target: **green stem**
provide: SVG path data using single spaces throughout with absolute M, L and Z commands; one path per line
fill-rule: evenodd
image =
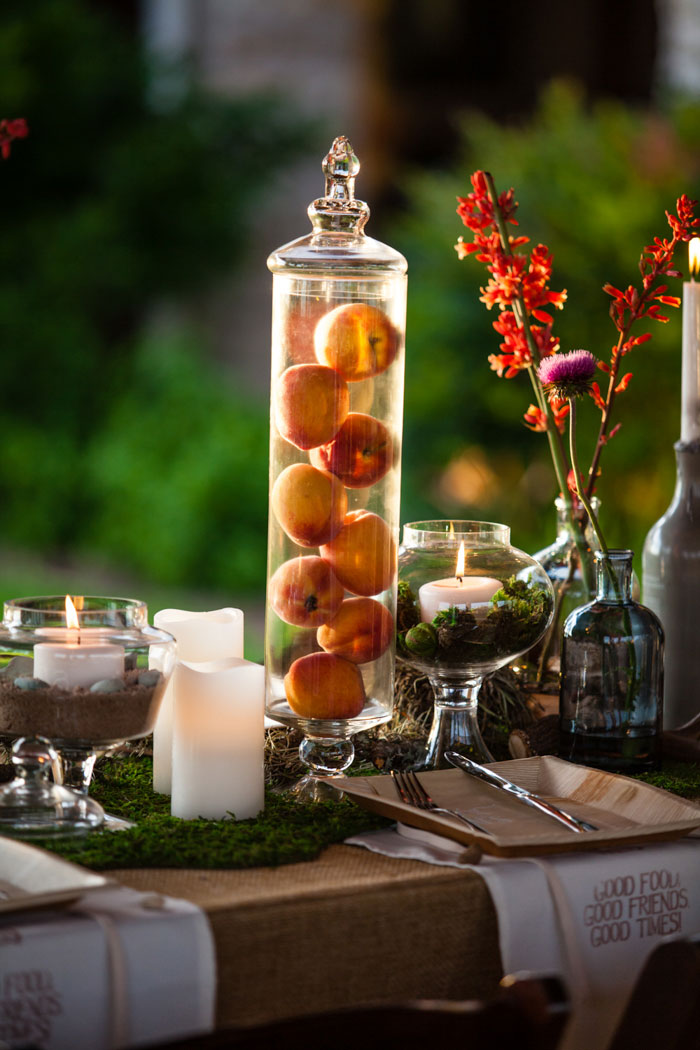
M 609 556 L 608 549 L 601 530 L 597 517 L 589 500 L 581 484 L 576 442 L 576 399 L 572 397 L 569 401 L 570 411 L 569 421 L 570 451 L 571 461 L 574 473 L 574 479 L 578 497 L 587 513 L 601 550 L 607 560 Z
M 556 637 L 561 629 L 560 619 L 563 603 L 570 586 L 575 576 L 576 564 L 572 551 L 570 551 L 568 573 L 566 578 L 555 591 L 555 602 L 552 622 L 545 636 L 537 666 L 537 684 L 542 685 L 546 674 L 549 657 Z

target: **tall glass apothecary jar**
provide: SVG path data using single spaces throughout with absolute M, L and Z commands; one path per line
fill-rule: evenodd
M 270 485 L 266 633 L 266 706 L 269 717 L 303 731 L 300 756 L 309 771 L 294 791 L 302 799 L 322 798 L 330 790 L 319 778 L 340 775 L 354 760 L 353 734 L 388 721 L 392 713 L 406 295 L 406 260 L 397 252 L 363 233 L 370 209 L 354 197 L 354 182 L 360 166 L 346 137 L 337 138 L 323 162 L 326 195 L 309 205 L 312 233 L 274 251 L 267 261 L 273 275 Z

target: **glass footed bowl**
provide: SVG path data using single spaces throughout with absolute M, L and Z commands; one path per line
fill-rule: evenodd
M 175 659 L 175 642 L 169 634 L 149 626 L 147 605 L 139 600 L 89 596 L 77 601 L 77 628 L 68 626 L 63 595 L 7 600 L 0 629 L 0 735 L 7 739 L 25 738 L 36 751 L 35 741 L 49 742 L 58 754 L 53 764 L 54 780 L 58 784 L 86 795 L 97 755 L 151 734 Z M 6 818 L 17 801 L 3 796 Z M 4 818 L 0 810 L 0 829 Z
M 498 523 L 452 520 L 438 520 L 406 524 L 399 556 L 399 593 L 397 619 L 397 654 L 430 679 L 435 693 L 435 713 L 426 756 L 425 768 L 443 768 L 445 750 L 456 750 L 478 761 L 494 761 L 480 734 L 477 715 L 477 694 L 483 678 L 535 644 L 545 632 L 553 615 L 554 598 L 552 585 L 544 569 L 530 555 L 510 545 L 510 528 Z

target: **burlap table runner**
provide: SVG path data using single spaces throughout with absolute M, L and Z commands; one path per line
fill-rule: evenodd
M 347 846 L 330 846 L 316 861 L 273 868 L 216 870 L 129 869 L 110 873 L 125 885 L 190 900 L 204 909 L 210 922 L 216 946 L 218 976 L 217 1025 L 260 1022 L 356 1004 L 422 998 L 471 999 L 489 995 L 502 975 L 496 914 L 484 882 L 475 872 L 430 866 L 420 862 L 390 858 Z

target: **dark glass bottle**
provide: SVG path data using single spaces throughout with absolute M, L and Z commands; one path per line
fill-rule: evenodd
M 666 662 L 664 712 L 665 728 L 676 728 L 700 713 L 700 646 L 698 642 L 698 624 L 700 620 L 700 444 L 678 442 L 675 446 L 677 465 L 676 487 L 671 504 L 666 512 L 647 534 L 643 554 L 643 594 L 645 603 L 657 614 L 663 626 L 666 640 Z
M 664 637 L 661 625 L 655 614 L 634 600 L 631 593 L 633 552 L 628 550 L 610 550 L 607 558 L 601 550 L 594 552 L 597 576 L 597 594 L 594 600 L 571 613 L 564 624 L 560 694 L 560 757 L 613 772 L 639 772 L 658 768 L 663 700 L 663 669 Z

